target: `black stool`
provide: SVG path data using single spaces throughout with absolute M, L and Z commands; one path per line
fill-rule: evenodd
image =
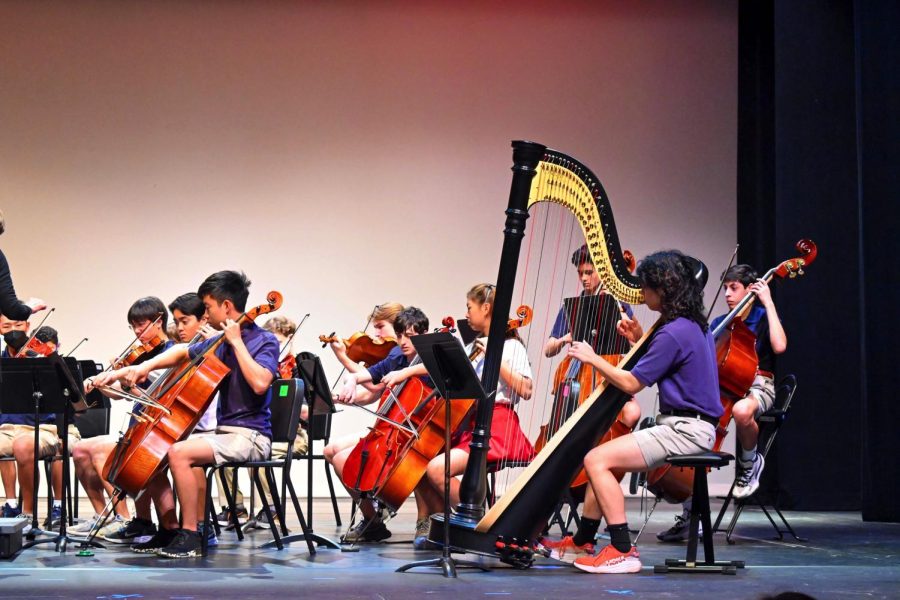
M 734 460 L 733 456 L 726 453 L 709 451 L 695 454 L 671 457 L 666 461 L 674 467 L 694 468 L 694 476 L 689 534 L 686 560 L 666 559 L 665 564 L 654 566 L 654 573 L 681 572 L 713 572 L 735 575 L 737 568 L 744 568 L 744 561 L 715 561 L 706 470 L 708 468 L 720 468 L 727 465 Z M 704 561 L 697 563 L 698 530 L 702 520 L 703 529 Z

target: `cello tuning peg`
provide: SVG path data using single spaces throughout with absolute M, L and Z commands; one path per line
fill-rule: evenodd
M 798 269 L 797 274 L 801 276 L 805 274 L 805 273 L 802 267 Z
M 789 278 L 793 279 L 794 277 L 795 279 L 798 274 L 798 272 L 793 270 L 789 272 Z

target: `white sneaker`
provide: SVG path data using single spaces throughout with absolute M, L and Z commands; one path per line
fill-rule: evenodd
M 753 461 L 750 465 L 745 465 L 738 461 L 735 485 L 733 492 L 734 498 L 741 499 L 751 496 L 758 488 L 760 476 L 764 466 L 764 458 L 761 454 L 757 453 Z
M 91 530 L 99 519 L 99 515 L 94 514 L 90 519 L 84 520 L 72 526 L 67 528 L 67 534 L 78 536 L 87 536 Z
M 117 514 L 114 519 L 108 522 L 104 527 L 100 529 L 97 537 L 105 539 L 109 536 L 115 533 L 117 534 L 122 532 L 127 528 L 130 521 L 127 521 Z

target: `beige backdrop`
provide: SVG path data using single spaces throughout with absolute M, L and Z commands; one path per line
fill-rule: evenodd
M 76 355 L 105 361 L 130 340 L 124 315 L 134 298 L 152 294 L 167 302 L 218 269 L 242 269 L 253 279 L 251 303 L 259 303 L 269 288 L 284 292 L 284 316 L 311 315 L 294 348 L 319 351 L 318 333 L 348 334 L 362 326 L 373 304 L 393 300 L 422 307 L 436 324 L 443 315 L 463 316 L 465 292 L 474 282 L 495 280 L 510 180 L 510 139 L 533 139 L 578 157 L 599 175 L 611 199 L 623 244 L 638 255 L 673 246 L 701 257 L 717 275 L 731 255 L 735 238 L 737 9 L 734 1 L 678 2 L 248 2 L 0 2 L 0 196 L 8 230 L 1 240 L 20 296 L 41 296 L 57 309 L 50 323 L 61 331 L 63 348 L 89 336 Z M 365 415 L 346 413 L 335 420 L 336 435 L 367 425 Z M 337 362 L 323 352 L 327 375 L 337 376 Z M 654 395 L 640 397 L 645 413 L 652 410 Z M 118 426 L 125 408 L 116 407 L 112 426 Z

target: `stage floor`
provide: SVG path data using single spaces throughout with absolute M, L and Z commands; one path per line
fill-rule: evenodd
M 355 598 L 461 598 L 493 597 L 540 598 L 662 597 L 669 598 L 757 598 L 786 591 L 800 591 L 818 598 L 900 598 L 900 524 L 864 523 L 856 513 L 786 513 L 787 518 L 806 542 L 774 541 L 772 528 L 760 512 L 747 510 L 736 529 L 735 545 L 727 545 L 723 535 L 716 535 L 717 559 L 744 560 L 748 566 L 734 576 L 714 574 L 653 574 L 653 566 L 667 558 L 684 558 L 685 545 L 659 544 L 654 535 L 672 524 L 676 507 L 659 504 L 639 544 L 644 570 L 636 575 L 590 575 L 549 559 L 541 559 L 530 569 L 521 571 L 487 560 L 485 564 L 496 567 L 488 573 L 461 569 L 459 579 L 446 579 L 433 569 L 421 569 L 399 575 L 394 569 L 409 562 L 438 556 L 437 552 L 413 550 L 414 508 L 411 501 L 389 525 L 394 534 L 385 544 L 363 545 L 358 553 L 323 549 L 311 558 L 304 542 L 296 542 L 283 550 L 257 548 L 272 538 L 268 530 L 254 530 L 240 543 L 234 533 L 225 532 L 208 558 L 169 560 L 134 554 L 123 548 L 96 549 L 93 557 L 77 557 L 77 544 L 71 542 L 66 553 L 56 553 L 50 544 L 24 550 L 10 560 L 0 560 L 0 596 L 6 599 L 81 598 L 112 600 L 132 598 L 182 600 L 278 597 Z M 339 535 L 329 503 L 319 500 L 315 504 L 314 531 L 336 540 Z M 632 527 L 638 524 L 638 501 L 628 500 Z M 343 516 L 348 514 L 349 503 L 342 502 Z

